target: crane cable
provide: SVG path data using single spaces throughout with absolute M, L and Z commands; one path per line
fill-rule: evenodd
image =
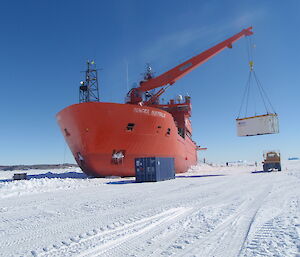
M 249 67 L 250 69 L 248 77 L 243 95 L 242 100 L 242 102 L 240 106 L 239 113 L 237 118 L 239 118 L 241 114 L 244 103 L 246 100 L 245 109 L 245 117 L 247 117 L 248 108 L 248 104 L 250 96 L 250 88 L 252 83 L 251 83 L 253 79 L 252 80 L 252 76 L 254 79 L 263 103 L 267 114 L 269 114 L 270 113 L 268 108 L 267 103 L 268 103 L 272 110 L 274 114 L 276 114 L 275 110 L 271 102 L 257 76 L 254 70 L 254 65 L 253 58 L 254 60 L 253 48 L 256 46 L 254 45 L 252 37 L 246 37 L 247 43 L 247 51 Z M 266 104 L 265 98 L 267 100 Z M 255 110 L 255 114 L 256 116 L 256 112 Z

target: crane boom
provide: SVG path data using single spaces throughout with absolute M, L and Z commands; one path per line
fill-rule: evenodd
M 216 45 L 184 62 L 168 71 L 156 77 L 151 76 L 153 75 L 149 66 L 148 69 L 148 73 L 146 73 L 145 80 L 141 81 L 139 87 L 131 89 L 128 94 L 130 100 L 126 103 L 135 104 L 140 104 L 143 100 L 142 93 L 156 88 L 162 87 L 174 84 L 178 80 L 202 64 L 226 48 L 232 48 L 232 44 L 241 38 L 245 36 L 249 36 L 253 34 L 252 27 L 248 27 L 250 28 L 245 29 L 231 37 Z M 150 105 L 157 101 L 159 96 L 164 93 L 166 88 L 163 88 L 145 102 L 142 103 L 145 105 Z
M 231 48 L 232 44 L 244 36 L 248 36 L 253 34 L 252 30 L 251 32 L 252 27 L 247 28 L 243 30 L 237 34 L 224 41 L 197 55 L 179 65 L 168 71 L 156 77 L 150 79 L 146 81 L 142 81 L 140 84 L 139 91 L 143 91 L 143 92 L 151 90 L 160 87 L 170 84 L 171 85 L 184 76 L 208 60 L 223 50 L 227 47 Z

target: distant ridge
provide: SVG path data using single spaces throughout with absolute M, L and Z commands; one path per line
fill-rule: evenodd
M 18 165 L 4 166 L 0 165 L 0 172 L 1 170 L 6 171 L 21 170 L 38 169 L 55 169 L 73 167 L 78 167 L 78 165 L 77 164 L 73 164 L 65 163 L 63 164 L 44 164 L 26 165 Z

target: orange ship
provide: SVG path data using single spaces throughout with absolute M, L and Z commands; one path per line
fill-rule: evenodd
M 141 157 L 173 157 L 175 162 L 175 169 L 176 173 L 186 172 L 191 166 L 197 164 L 197 152 L 199 148 L 192 139 L 192 129 L 190 120 L 191 112 L 191 104 L 190 97 L 179 97 L 175 100 L 171 100 L 166 104 L 161 104 L 159 98 L 165 91 L 179 79 L 227 47 L 231 48 L 233 43 L 242 37 L 252 35 L 252 26 L 186 61 L 172 69 L 154 78 L 150 65 L 144 75 L 144 80 L 140 82 L 139 87 L 130 90 L 125 104 L 99 102 L 97 72 L 93 62 L 88 62 L 85 82 L 81 82 L 80 91 L 80 103 L 72 105 L 64 109 L 57 114 L 57 120 L 66 141 L 72 152 L 77 163 L 86 174 L 97 177 L 110 176 L 135 176 L 134 159 Z M 157 88 L 161 88 L 157 93 L 152 92 Z

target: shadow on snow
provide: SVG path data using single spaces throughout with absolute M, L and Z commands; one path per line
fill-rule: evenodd
M 56 173 L 48 172 L 46 173 L 30 175 L 27 175 L 27 180 L 36 179 L 41 179 L 45 178 L 54 179 L 52 178 L 65 179 L 69 178 L 78 179 L 84 179 L 89 178 L 86 174 L 82 173 L 74 172 L 60 173 Z M 0 182 L 8 182 L 15 181 L 12 179 L 2 179 L 4 180 L 0 180 Z
M 108 182 L 105 184 L 127 184 L 138 183 L 134 180 L 125 180 L 123 181 L 114 181 Z
M 196 178 L 209 177 L 226 176 L 224 175 L 220 175 L 214 174 L 216 175 L 179 175 L 179 176 L 177 175 L 175 179 L 182 178 Z M 134 180 L 126 180 L 122 181 L 112 181 L 105 183 L 108 184 L 124 184 L 141 183 L 152 183 L 152 182 L 153 181 L 149 182 L 137 182 Z M 157 181 L 160 182 L 167 181 L 169 180 L 164 180 L 162 181 Z M 156 183 L 157 182 L 153 182 L 154 183 Z
M 51 178 L 61 178 L 59 179 L 68 178 L 72 178 L 81 179 L 88 178 L 88 176 L 86 174 L 77 172 L 58 173 L 57 173 L 47 172 L 47 173 L 31 175 L 27 175 L 27 179 L 34 179 Z
M 267 171 L 262 171 L 264 170 L 260 171 L 254 171 L 250 172 L 253 174 L 262 173 L 270 173 Z
M 212 174 L 208 175 L 177 175 L 176 178 L 194 178 L 209 177 L 215 177 L 220 176 L 224 176 L 226 175 L 218 174 Z

